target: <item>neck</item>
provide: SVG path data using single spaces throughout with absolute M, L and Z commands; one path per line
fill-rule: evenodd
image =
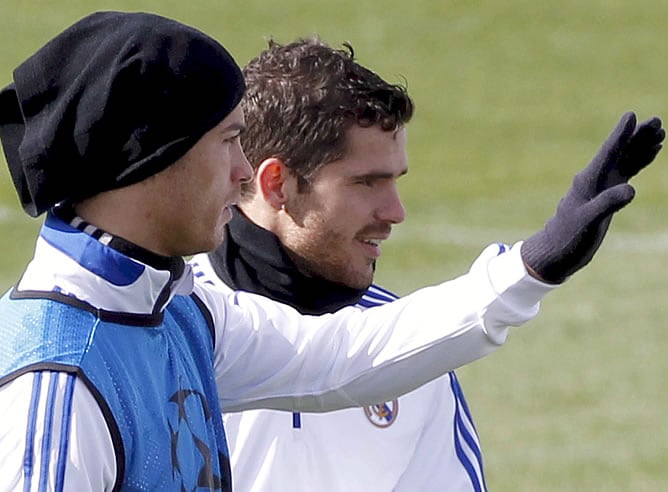
M 114 233 L 87 220 L 76 212 L 75 208 L 65 205 L 53 207 L 50 213 L 57 219 L 66 223 L 72 227 L 81 231 L 101 242 L 106 246 L 115 250 L 129 257 L 139 261 L 159 270 L 169 270 L 175 272 L 175 277 L 179 277 L 183 271 L 185 263 L 183 257 L 176 257 L 161 255 L 140 245 Z
M 74 205 L 74 212 L 85 221 L 112 234 L 123 238 L 145 249 L 164 256 L 171 256 L 168 251 L 161 247 L 160 235 L 150 227 L 153 222 L 146 217 L 145 203 L 141 198 L 141 193 L 137 193 L 140 187 L 135 185 L 101 193 Z

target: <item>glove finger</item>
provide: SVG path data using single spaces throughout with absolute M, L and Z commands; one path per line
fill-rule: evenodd
M 604 219 L 622 209 L 632 201 L 635 195 L 635 190 L 629 183 L 622 183 L 607 189 L 603 191 L 580 208 L 581 217 L 582 221 L 591 225 L 600 223 Z
M 630 153 L 633 149 L 653 146 L 662 142 L 665 138 L 665 131 L 661 126 L 661 120 L 655 118 L 638 126 L 627 147 L 626 153 Z M 658 123 L 658 127 L 653 124 L 654 122 Z
M 606 154 L 611 155 L 615 153 L 619 153 L 628 144 L 635 132 L 636 126 L 636 115 L 632 112 L 626 112 L 621 118 L 602 146 L 599 154 Z
M 628 170 L 632 171 L 628 176 L 629 178 L 637 174 L 651 163 L 652 163 L 663 146 L 662 144 L 658 144 L 654 146 L 646 148 L 636 156 L 636 164 L 635 168 Z
M 662 142 L 665 138 L 665 129 L 663 128 L 661 119 L 657 117 L 653 117 L 638 124 L 633 134 L 628 143 L 625 153 L 629 153 L 636 149 L 655 145 Z
M 662 120 L 658 117 L 654 116 L 654 117 L 648 119 L 638 124 L 636 129 L 634 133 L 634 138 L 636 134 L 637 135 L 644 133 L 652 133 L 662 128 Z
M 623 160 L 624 166 L 615 175 L 611 173 L 610 177 L 608 180 L 608 185 L 615 184 L 628 181 L 631 178 L 636 175 L 646 167 L 652 163 L 663 146 L 662 144 L 658 144 L 652 147 L 648 147 L 637 151 L 633 157 L 626 158 Z
M 582 172 L 584 176 L 583 180 L 594 186 L 610 169 L 616 167 L 620 158 L 623 154 L 634 132 L 636 125 L 636 115 L 632 112 L 627 112 L 621 118 L 590 163 Z
M 662 126 L 662 120 L 658 116 L 654 116 L 642 122 L 637 126 L 640 128 L 649 127 L 659 130 Z

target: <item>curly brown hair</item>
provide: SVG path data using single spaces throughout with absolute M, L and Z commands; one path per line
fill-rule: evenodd
M 280 158 L 293 174 L 297 176 L 300 191 L 305 191 L 311 178 L 321 166 L 343 157 L 345 150 L 345 133 L 353 124 L 365 127 L 377 125 L 386 131 L 392 131 L 409 122 L 415 109 L 404 85 L 388 83 L 375 73 L 356 62 L 353 47 L 345 42 L 342 49 L 332 48 L 315 36 L 299 39 L 284 46 L 270 39 L 267 48 L 243 68 L 247 89 L 242 104 L 248 129 L 242 136 L 242 144 L 249 161 L 255 169 L 263 160 L 272 157 Z M 245 195 L 254 193 L 253 184 L 249 182 L 241 193 Z

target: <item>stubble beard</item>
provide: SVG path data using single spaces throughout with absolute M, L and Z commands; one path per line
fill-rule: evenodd
M 330 254 L 322 252 L 337 251 L 336 247 L 344 243 L 344 238 L 337 235 L 330 235 L 328 240 L 322 239 L 303 244 L 293 252 L 293 260 L 301 272 L 308 276 L 321 278 L 354 289 L 365 290 L 372 283 L 375 270 L 376 260 L 370 260 L 370 263 L 365 262 L 364 266 L 360 267 L 360 260 L 355 261 L 347 254 Z

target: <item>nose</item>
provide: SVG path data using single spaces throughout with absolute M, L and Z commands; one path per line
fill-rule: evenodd
M 398 224 L 404 221 L 406 217 L 406 212 L 396 187 L 392 187 L 392 188 L 385 197 L 384 201 L 377 211 L 377 217 L 380 221 L 394 224 Z
M 243 150 L 240 147 L 239 152 L 240 155 L 239 158 L 235 160 L 236 165 L 234 171 L 234 180 L 242 183 L 246 183 L 251 181 L 254 175 L 254 171 L 247 158 Z

